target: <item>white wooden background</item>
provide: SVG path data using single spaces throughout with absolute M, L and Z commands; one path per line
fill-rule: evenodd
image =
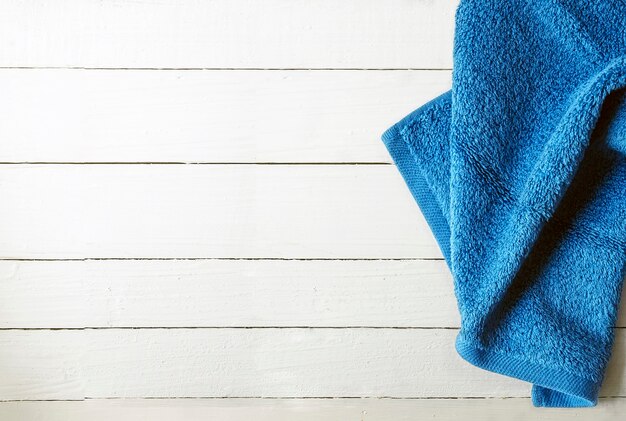
M 385 129 L 407 113 L 450 87 L 454 0 L 2 0 L 0 7 L 0 420 L 313 420 L 524 419 L 612 419 L 626 410 L 626 318 L 620 318 L 616 346 L 599 407 L 589 410 L 537 410 L 530 405 L 530 385 L 475 369 L 457 357 L 452 345 L 459 324 L 449 272 L 421 215 L 379 138 Z

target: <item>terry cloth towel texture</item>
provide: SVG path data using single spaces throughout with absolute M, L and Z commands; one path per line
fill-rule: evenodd
M 455 14 L 452 89 L 409 114 L 382 134 L 384 143 L 431 227 L 453 276 L 461 323 L 455 346 L 461 357 L 477 367 L 532 383 L 532 400 L 535 406 L 578 407 L 595 405 L 614 341 L 614 330 L 626 264 L 626 34 L 626 0 L 461 0 Z

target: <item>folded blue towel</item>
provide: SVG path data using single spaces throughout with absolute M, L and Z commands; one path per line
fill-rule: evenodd
M 453 275 L 461 322 L 455 346 L 461 357 L 478 367 L 533 383 L 532 396 L 535 406 L 581 407 L 595 405 L 613 343 L 623 278 L 626 274 L 626 60 L 626 1 L 622 0 L 462 0 L 456 12 L 452 90 L 414 111 L 383 133 L 383 141 L 428 222 Z

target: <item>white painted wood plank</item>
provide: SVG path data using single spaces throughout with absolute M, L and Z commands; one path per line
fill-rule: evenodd
M 0 261 L 0 328 L 156 327 L 293 326 L 361 326 L 396 327 L 419 326 L 434 327 L 459 326 L 458 315 L 449 272 L 443 261 L 282 261 L 245 260 L 141 261 Z
M 471 421 L 494 421 L 498 420 L 523 421 L 534 419 L 557 421 L 581 420 L 596 421 L 613 421 L 621 418 L 626 410 L 626 398 L 602 398 L 595 408 L 535 409 L 528 398 L 488 399 L 360 399 L 155 399 L 91 400 L 79 402 L 0 402 L 0 418 L 15 421 L 109 421 L 113 419 L 119 421 L 149 420 L 154 421 L 171 421 L 175 420 L 196 421 L 211 419 L 237 421 L 285 421 L 289 420 L 308 421 L 410 421 L 426 419 L 434 419 L 444 421 L 457 421 L 461 419 Z
M 461 360 L 453 349 L 456 330 L 418 329 L 320 329 L 308 328 L 226 329 L 187 329 L 33 330 L 0 330 L 0 399 L 53 399 L 166 397 L 389 397 L 412 398 L 437 397 L 528 397 L 531 385 L 476 368 Z M 625 375 L 626 335 L 619 329 L 615 349 L 602 392 L 602 396 L 622 396 L 626 394 Z
M 100 297 L 103 290 L 87 288 L 93 274 L 87 272 L 84 262 L 56 261 L 0 261 L 0 328 L 76 328 L 91 324 L 90 321 L 96 320 L 102 312 L 101 308 L 94 306 L 88 307 L 87 303 L 91 301 L 100 303 L 105 299 Z
M 74 330 L 41 331 L 5 330 L 0 332 L 0 396 L 0 400 L 47 399 L 82 399 L 85 390 L 84 377 L 81 369 L 82 355 L 85 348 L 84 331 Z
M 110 260 L 106 261 L 0 261 L 0 328 L 153 327 L 262 327 L 269 326 L 352 327 L 359 326 L 382 327 L 459 327 L 459 319 L 450 273 L 443 261 L 357 261 L 199 260 L 129 261 Z M 619 327 L 626 327 L 626 300 L 623 300 Z
M 0 38 L 3 42 L 0 52 L 0 66 L 66 66 L 126 68 L 130 67 L 268 68 L 451 68 L 455 0 L 409 0 L 349 0 L 338 2 L 330 0 L 269 0 L 261 2 L 254 0 L 151 0 L 147 1 L 47 0 L 4 0 L 0 8 Z
M 0 169 L 0 257 L 7 258 L 155 257 L 193 257 L 370 258 L 441 257 L 440 253 L 424 220 L 396 168 L 392 166 L 246 165 L 2 165 Z
M 452 83 L 450 71 L 132 71 L 30 70 L 0 69 L 0 114 L 0 137 L 6 141 L 0 147 L 0 162 L 165 162 L 392 162 L 380 138 L 382 132 L 409 112 L 448 89 Z
M 241 329 L 109 330 L 87 331 L 89 347 L 83 369 L 88 397 L 330 397 L 510 397 L 529 396 L 530 384 L 476 368 L 463 361 L 453 348 L 457 330 L 385 329 L 280 329 Z M 602 395 L 624 395 L 626 337 L 620 329 L 612 363 L 609 368 Z

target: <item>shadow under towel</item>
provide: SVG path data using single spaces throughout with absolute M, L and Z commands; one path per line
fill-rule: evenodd
M 463 359 L 478 367 L 533 383 L 532 398 L 536 406 L 582 407 L 595 405 L 613 343 L 614 330 L 626 266 L 626 52 L 626 0 L 563 0 L 529 1 L 461 0 L 456 15 L 452 90 L 414 111 L 383 133 L 384 143 L 431 227 L 451 271 L 462 323 L 455 347 Z

